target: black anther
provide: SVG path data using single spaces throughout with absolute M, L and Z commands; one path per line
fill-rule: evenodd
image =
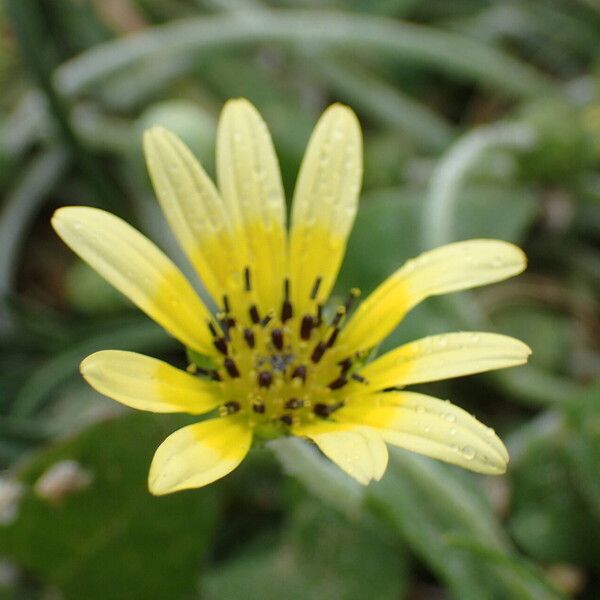
M 232 358 L 228 357 L 224 359 L 224 366 L 228 374 L 233 378 L 238 378 L 240 375 L 239 369 L 238 369 L 236 364 Z
M 315 279 L 315 280 L 312 288 L 310 294 L 310 299 L 312 300 L 316 299 L 320 286 L 322 282 L 322 277 L 320 276 Z
M 249 309 L 249 314 L 251 319 L 254 324 L 258 324 L 260 321 L 260 316 L 258 310 L 258 308 L 253 304 Z
M 250 292 L 251 288 L 251 280 L 250 271 L 249 267 L 245 267 L 244 270 L 244 276 L 245 290 Z
M 332 390 L 340 389 L 342 387 L 346 384 L 348 380 L 343 376 L 341 376 L 336 379 L 328 384 L 328 387 Z
M 259 386 L 262 387 L 269 388 L 272 383 L 272 378 L 273 380 L 272 373 L 269 371 L 261 371 L 258 375 L 257 379 L 258 383 Z
M 224 355 L 227 356 L 228 352 L 228 348 L 226 339 L 224 337 L 220 337 L 213 341 L 214 346 L 218 349 L 217 350 L 220 352 Z
M 295 368 L 291 375 L 292 379 L 297 378 L 299 378 L 306 382 L 307 371 L 306 366 L 302 365 L 299 365 L 299 366 Z
M 301 322 L 300 335 L 301 339 L 306 340 L 310 339 L 311 332 L 314 325 L 314 321 L 312 315 L 304 315 Z
M 304 405 L 303 401 L 297 398 L 289 398 L 284 405 L 286 409 L 296 409 L 300 408 Z
M 245 328 L 243 334 L 245 340 L 247 344 L 250 348 L 254 348 L 255 344 L 255 338 L 254 334 L 251 329 L 247 328 Z
M 326 344 L 322 341 L 320 341 L 315 347 L 311 356 L 311 358 L 312 362 L 317 363 L 320 361 L 325 352 L 327 348 Z
M 239 403 L 235 401 L 230 401 L 224 404 L 224 408 L 226 409 L 228 414 L 231 414 L 239 411 L 241 407 Z
M 274 346 L 279 350 L 283 349 L 284 342 L 283 331 L 278 328 L 271 330 L 271 338 Z

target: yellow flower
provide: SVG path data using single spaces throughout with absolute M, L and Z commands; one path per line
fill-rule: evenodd
M 246 456 L 254 440 L 294 434 L 312 440 L 331 461 L 364 485 L 383 476 L 388 458 L 386 442 L 482 473 L 502 474 L 508 461 L 507 451 L 494 431 L 451 403 L 400 389 L 404 386 L 519 365 L 525 362 L 531 350 L 519 340 L 491 333 L 456 333 L 434 336 L 406 344 L 366 364 L 368 352 L 390 333 L 409 310 L 426 297 L 487 284 L 517 274 L 525 268 L 525 256 L 517 247 L 501 241 L 478 239 L 450 244 L 418 256 L 396 271 L 351 314 L 358 290 L 330 314 L 323 309 L 334 284 L 357 209 L 362 172 L 362 146 L 360 125 L 351 109 L 336 103 L 325 111 L 312 134 L 295 188 L 290 231 L 286 233 L 285 203 L 278 164 L 266 125 L 251 103 L 239 98 L 226 103 L 219 121 L 216 154 L 218 190 L 185 145 L 171 132 L 156 126 L 145 133 L 144 145 L 149 171 L 163 211 L 182 247 L 219 309 L 213 315 L 178 269 L 154 244 L 115 215 L 89 207 L 60 208 L 51 220 L 57 232 L 76 253 L 191 351 L 196 362 L 185 372 L 156 359 L 129 352 L 104 350 L 87 357 L 80 366 L 84 378 L 98 391 L 130 407 L 155 412 L 211 413 L 211 417 L 176 431 L 160 445 L 150 466 L 149 489 L 156 495 L 207 485 L 232 471 Z

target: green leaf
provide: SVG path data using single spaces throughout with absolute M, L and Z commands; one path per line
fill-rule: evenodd
M 592 440 L 580 438 L 581 432 L 570 432 L 563 429 L 559 433 L 537 439 L 530 443 L 513 474 L 513 509 L 509 523 L 509 528 L 519 545 L 536 559 L 550 562 L 555 561 L 574 562 L 592 567 L 600 562 L 600 520 L 593 518 L 578 488 L 582 481 L 588 482 L 598 478 L 598 462 L 592 464 L 600 455 L 590 447 Z M 593 489 L 597 489 L 597 484 L 591 484 Z
M 360 600 L 369 597 L 385 600 L 395 600 L 405 597 L 407 581 L 405 554 L 399 543 L 383 538 L 359 523 L 348 521 L 318 502 L 304 500 L 297 507 L 280 535 L 264 535 L 227 563 L 219 565 L 206 574 L 204 596 L 208 600 L 243 597 L 247 600 L 303 600 L 307 598 L 334 598 L 342 600 Z
M 528 563 L 515 554 L 501 527 L 471 475 L 456 469 L 404 451 L 391 450 L 388 471 L 380 483 L 367 489 L 368 506 L 406 540 L 413 551 L 445 582 L 456 598 L 464 599 L 499 598 L 539 598 L 539 588 L 550 589 L 549 584 L 537 577 L 533 570 L 515 569 L 511 563 L 516 559 L 521 566 Z M 464 544 L 487 548 L 494 558 L 465 549 Z M 560 598 L 557 592 L 544 598 Z M 455 543 L 457 538 L 463 540 L 462 546 Z
M 18 563 L 44 581 L 60 589 L 66 600 L 105 599 L 109 590 L 111 599 L 143 598 L 148 599 L 189 598 L 194 591 L 199 566 L 210 541 L 217 511 L 215 490 L 211 488 L 156 498 L 147 491 L 147 472 L 154 449 L 182 420 L 136 413 L 95 425 L 78 436 L 34 457 L 18 476 L 26 490 L 19 504 L 17 518 L 13 523 L 0 528 L 0 555 Z M 35 483 L 54 465 L 65 460 L 74 461 L 91 482 L 80 489 L 73 488 L 61 498 L 57 492 L 40 497 L 35 490 Z

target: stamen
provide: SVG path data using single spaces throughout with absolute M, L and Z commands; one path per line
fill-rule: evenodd
M 246 266 L 244 269 L 244 273 L 245 291 L 251 291 L 251 280 L 250 271 L 249 267 Z
M 247 344 L 250 348 L 254 348 L 255 346 L 255 338 L 254 334 L 251 329 L 247 328 L 245 328 L 243 334 L 245 340 Z
M 223 405 L 228 415 L 239 411 L 241 407 L 240 404 L 236 401 L 229 401 Z
M 339 362 L 338 363 L 341 369 L 342 374 L 346 373 L 350 368 L 352 365 L 352 359 L 348 357 L 343 360 Z
M 358 382 L 363 383 L 367 383 L 367 380 L 361 375 L 357 373 L 353 373 L 351 376 L 352 379 Z
M 345 306 L 341 306 L 336 309 L 336 314 L 333 319 L 331 324 L 333 327 L 337 327 L 340 323 L 343 317 L 346 313 Z
M 341 401 L 334 404 L 330 405 L 322 403 L 319 403 L 314 406 L 313 411 L 316 415 L 320 416 L 325 418 L 330 416 L 334 412 L 340 408 L 344 406 L 344 402 Z
M 260 322 L 260 315 L 258 311 L 258 308 L 253 304 L 249 309 L 249 314 L 251 319 L 254 324 L 259 324 Z
M 296 367 L 292 373 L 291 375 L 292 379 L 296 378 L 300 378 L 301 379 L 305 382 L 306 381 L 307 371 L 306 366 L 302 365 L 301 365 L 297 367 Z
M 346 300 L 344 306 L 347 314 L 349 312 L 353 304 L 355 299 L 356 299 L 360 296 L 361 292 L 362 291 L 358 288 L 352 288 Z
M 228 352 L 228 347 L 226 339 L 224 337 L 220 337 L 213 341 L 213 343 L 217 350 L 223 354 L 223 355 L 227 356 Z
M 239 369 L 238 369 L 236 364 L 233 359 L 227 357 L 224 361 L 224 366 L 230 377 L 234 378 L 238 378 L 240 375 Z
M 281 416 L 280 419 L 283 423 L 289 426 L 291 426 L 293 422 L 293 419 L 291 415 L 290 415 L 285 414 Z
M 315 300 L 317 296 L 320 286 L 322 282 L 322 277 L 320 276 L 315 279 L 312 289 L 310 293 L 310 298 L 311 300 Z
M 288 277 L 284 281 L 284 300 L 282 305 L 281 314 L 281 320 L 283 324 L 293 316 L 293 312 L 292 305 L 290 301 L 290 283 Z
M 314 406 L 313 411 L 316 415 L 323 417 L 328 417 L 331 413 L 332 411 L 329 405 L 323 403 L 319 403 Z
M 261 326 L 264 327 L 272 320 L 273 316 L 272 314 L 267 314 L 260 322 Z
M 302 318 L 300 330 L 300 335 L 301 339 L 306 340 L 310 339 L 311 332 L 314 325 L 314 321 L 312 315 L 306 315 Z
M 311 356 L 311 358 L 312 362 L 317 363 L 320 361 L 327 348 L 326 342 L 320 341 L 315 347 Z
M 281 329 L 277 328 L 272 330 L 271 334 L 271 338 L 274 345 L 278 350 L 282 350 L 283 348 L 284 343 L 283 332 Z
M 213 322 L 212 321 L 208 321 L 207 324 L 210 332 L 212 336 L 216 338 L 218 335 L 216 328 Z
M 344 386 L 348 381 L 345 376 L 341 376 L 336 379 L 327 385 L 332 390 L 333 390 L 339 389 Z
M 227 315 L 228 314 L 232 311 L 230 311 L 230 306 L 228 297 L 225 293 L 223 296 L 223 303 L 224 311 Z
M 259 386 L 261 387 L 268 388 L 271 386 L 273 377 L 272 378 L 272 373 L 269 371 L 263 371 L 258 374 L 257 381 Z
M 336 326 L 332 332 L 327 342 L 327 347 L 330 348 L 333 346 L 338 336 L 340 331 L 339 327 Z
M 284 405 L 285 408 L 290 409 L 296 409 L 300 408 L 304 406 L 304 401 L 300 399 L 296 398 L 289 398 Z
M 264 414 L 266 410 L 266 409 L 265 405 L 261 402 L 254 402 L 252 406 L 253 411 L 259 414 Z
M 317 317 L 315 322 L 314 323 L 315 327 L 321 326 L 322 322 L 322 317 L 323 305 L 318 303 L 317 308 Z

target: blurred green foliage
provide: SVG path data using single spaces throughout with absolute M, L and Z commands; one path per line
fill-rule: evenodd
M 600 9 L 592 0 L 384 0 L 113 0 L 8 0 L 0 9 L 0 482 L 0 598 L 261 599 L 277 598 L 538 599 L 569 597 L 591 600 L 600 597 L 600 131 Z M 512 457 L 507 476 L 491 480 L 397 450 L 381 483 L 363 490 L 327 464 L 307 444 L 287 447 L 287 461 L 278 447 L 256 449 L 236 473 L 206 489 L 158 499 L 147 494 L 145 479 L 153 450 L 179 419 L 127 413 L 83 384 L 76 371 L 83 356 L 102 348 L 137 350 L 185 366 L 185 355 L 171 340 L 69 253 L 48 227 L 52 209 L 65 204 L 94 204 L 120 214 L 146 232 L 190 273 L 154 201 L 141 154 L 141 132 L 156 123 L 178 132 L 212 173 L 216 118 L 225 99 L 245 95 L 257 105 L 272 130 L 289 198 L 311 126 L 328 103 L 341 100 L 356 109 L 365 133 L 365 178 L 362 202 L 337 291 L 358 285 L 366 293 L 404 261 L 429 246 L 472 237 L 496 237 L 520 244 L 529 256 L 529 270 L 519 278 L 468 294 L 432 299 L 412 312 L 385 345 L 460 328 L 496 330 L 522 338 L 535 349 L 530 365 L 515 370 L 427 386 L 429 392 L 452 399 L 501 432 Z

